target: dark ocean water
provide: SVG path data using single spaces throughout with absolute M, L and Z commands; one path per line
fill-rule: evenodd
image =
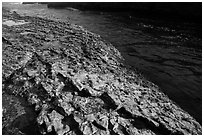
M 82 11 L 74 9 L 48 9 L 46 5 L 31 5 L 13 4 L 3 3 L 3 6 L 11 9 L 22 15 L 37 16 L 57 20 L 67 21 L 82 26 L 90 31 L 98 34 L 107 41 L 112 43 L 122 54 L 125 59 L 125 63 L 137 69 L 149 80 L 156 84 L 175 102 L 182 108 L 188 112 L 200 123 L 202 123 L 202 28 L 201 24 L 173 21 L 148 18 L 132 17 L 129 13 L 121 12 L 114 13 L 108 12 L 104 12 Z

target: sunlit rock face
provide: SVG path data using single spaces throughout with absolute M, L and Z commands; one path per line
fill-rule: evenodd
M 103 135 L 107 134 L 124 135 L 128 134 L 132 135 L 141 134 L 202 134 L 201 126 L 197 121 L 173 102 L 164 94 L 160 90 L 156 85 L 146 80 L 136 71 L 126 68 L 121 62 L 123 59 L 119 52 L 110 44 L 102 40 L 99 36 L 88 31 L 82 27 L 64 22 L 58 22 L 35 17 L 22 17 L 16 14 L 3 9 L 3 20 L 8 20 L 11 22 L 30 22 L 28 23 L 13 25 L 3 24 L 2 45 L 3 54 L 2 65 L 3 112 L 3 134 L 54 134 L 73 135 L 77 134 L 92 135 Z

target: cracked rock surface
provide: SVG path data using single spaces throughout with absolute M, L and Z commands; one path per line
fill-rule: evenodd
M 202 129 L 200 124 L 191 116 L 179 107 L 164 94 L 160 90 L 156 85 L 146 80 L 135 70 L 130 69 L 122 64 L 123 59 L 119 52 L 110 44 L 102 40 L 99 36 L 84 29 L 83 27 L 71 24 L 67 22 L 54 21 L 36 17 L 20 16 L 16 13 L 3 9 L 2 42 L 3 57 L 2 62 L 2 81 L 2 93 L 3 113 L 2 124 L 3 134 L 36 134 L 87 135 L 103 135 L 107 134 L 114 135 L 156 134 L 202 134 Z

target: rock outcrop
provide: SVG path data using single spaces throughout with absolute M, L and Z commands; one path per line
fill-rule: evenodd
M 158 87 L 141 76 L 136 70 L 129 69 L 121 63 L 123 59 L 119 52 L 110 44 L 104 41 L 97 35 L 90 32 L 79 26 L 63 22 L 49 20 L 36 17 L 20 16 L 16 13 L 3 9 L 3 35 L 2 33 L 3 67 L 2 71 L 3 79 L 2 87 L 3 109 L 3 134 L 57 134 L 70 135 L 81 134 L 85 135 L 106 134 L 116 135 L 153 134 L 202 134 L 202 130 L 200 125 L 196 120 L 170 100 L 166 95 L 162 93 Z M 8 20 L 15 22 L 23 21 L 27 23 L 22 24 L 5 25 Z

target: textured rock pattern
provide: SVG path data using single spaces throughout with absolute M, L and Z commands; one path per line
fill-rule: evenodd
M 2 47 L 3 51 L 3 128 L 3 134 L 58 134 L 69 135 L 82 134 L 89 135 L 104 134 L 119 135 L 150 134 L 202 134 L 201 127 L 198 122 L 174 103 L 165 95 L 161 92 L 157 86 L 143 78 L 137 71 L 126 68 L 121 61 L 123 59 L 120 54 L 112 45 L 105 42 L 99 36 L 88 31 L 79 26 L 63 22 L 58 22 L 35 17 L 30 17 L 26 16 L 22 17 L 15 13 L 3 9 L 3 21 L 11 20 L 16 22 L 24 20 L 27 23 L 14 26 L 3 24 L 3 43 Z

